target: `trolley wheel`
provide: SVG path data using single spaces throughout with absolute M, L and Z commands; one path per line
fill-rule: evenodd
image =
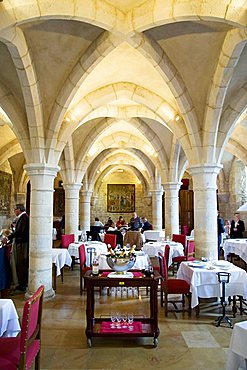
M 88 347 L 91 348 L 92 346 L 92 340 L 93 339 L 89 338 L 87 340 Z
M 156 348 L 158 345 L 158 338 L 155 337 L 153 341 L 154 348 Z

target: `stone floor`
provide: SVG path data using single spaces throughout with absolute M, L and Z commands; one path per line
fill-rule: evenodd
M 88 348 L 85 333 L 85 323 L 86 315 L 85 311 L 86 297 L 79 294 L 79 268 L 77 264 L 73 272 L 65 268 L 64 284 L 58 277 L 57 286 L 57 293 L 54 299 L 44 302 L 43 311 L 41 370 L 52 369 L 124 369 L 132 370 L 167 369 L 202 369 L 219 370 L 225 368 L 227 352 L 232 331 L 228 326 L 215 327 L 215 320 L 221 311 L 214 311 L 215 316 L 202 316 L 197 319 L 194 311 L 190 319 L 186 313 L 175 314 L 171 311 L 165 319 L 164 310 L 159 306 L 159 323 L 160 333 L 158 347 L 154 348 L 152 338 L 147 338 L 128 340 L 94 338 L 92 348 Z M 148 298 L 145 290 L 140 292 L 139 298 L 125 299 L 114 298 L 104 295 L 96 297 L 96 311 L 98 315 L 110 315 L 111 311 L 131 312 L 135 315 L 148 315 Z M 11 295 L 21 316 L 24 296 L 20 295 Z M 240 316 L 239 313 L 233 322 L 246 320 L 246 315 Z

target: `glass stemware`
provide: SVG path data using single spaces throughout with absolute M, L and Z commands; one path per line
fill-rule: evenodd
M 127 317 L 128 323 L 128 327 L 129 331 L 133 331 L 134 327 L 133 328 L 134 315 L 131 313 L 129 313 Z
M 111 315 L 111 319 L 112 325 L 111 323 L 111 328 L 115 328 L 116 315 L 117 314 L 113 313 Z

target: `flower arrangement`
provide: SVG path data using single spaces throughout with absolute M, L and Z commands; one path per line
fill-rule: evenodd
M 136 256 L 134 252 L 135 252 L 136 245 L 134 245 L 130 248 L 126 246 L 124 246 L 121 248 L 116 247 L 115 249 L 112 249 L 111 245 L 109 243 L 107 247 L 108 248 L 108 252 L 107 257 L 110 257 L 115 260 L 124 259 L 131 259 Z

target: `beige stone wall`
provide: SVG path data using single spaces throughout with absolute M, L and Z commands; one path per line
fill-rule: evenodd
M 8 215 L 0 215 L 0 230 L 3 228 L 9 228 L 11 224 L 11 223 L 15 216 L 14 214 L 15 196 L 15 192 L 13 178 L 12 179 L 11 194 L 10 207 L 10 211 Z M 12 174 L 12 171 L 8 161 L 6 161 L 0 166 L 0 170 L 7 173 Z
M 138 215 L 142 217 L 145 215 L 152 223 L 152 208 L 147 199 L 145 194 L 144 194 L 142 185 L 138 181 L 137 177 L 133 174 L 125 172 L 123 173 L 119 173 L 115 172 L 106 177 L 102 183 L 97 198 L 94 193 L 92 198 L 91 215 L 91 224 L 93 224 L 95 217 L 99 217 L 104 224 L 110 216 L 115 223 L 121 214 L 127 222 L 128 222 L 132 215 L 131 213 L 126 213 L 122 214 L 118 213 L 111 213 L 107 212 L 107 184 L 135 184 L 135 209 Z
M 217 182 L 218 188 L 218 192 L 219 208 L 223 219 L 233 219 L 233 215 L 241 205 L 245 203 L 247 200 L 246 172 L 246 168 L 241 160 L 235 159 L 230 170 L 229 176 L 221 177 Z M 241 219 L 243 219 L 247 228 L 247 214 L 241 212 Z

